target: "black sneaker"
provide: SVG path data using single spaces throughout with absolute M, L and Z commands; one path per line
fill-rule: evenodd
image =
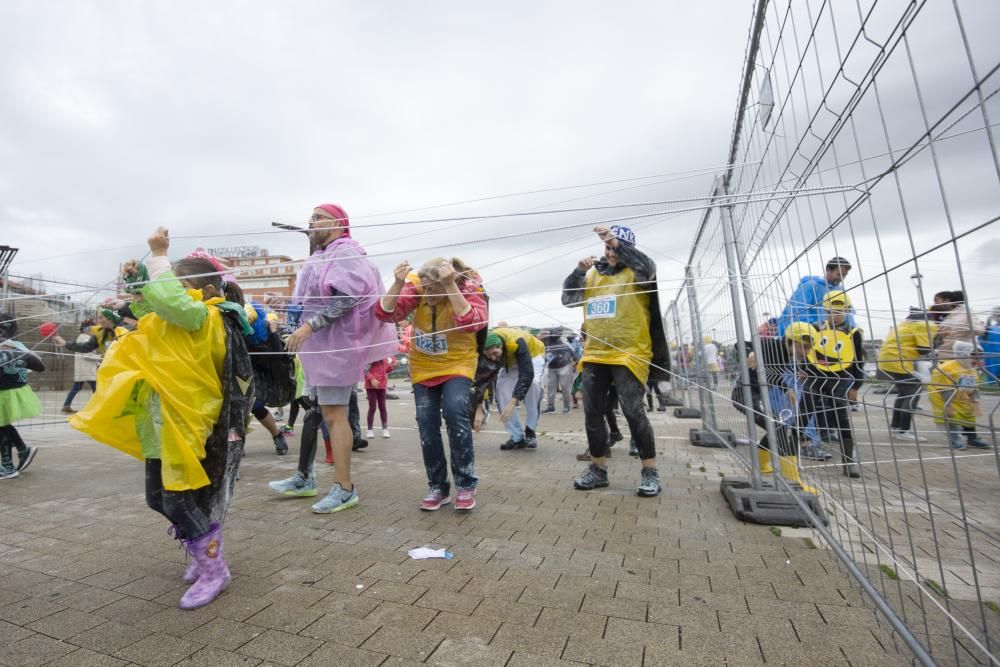
M 617 442 L 622 441 L 624 437 L 622 433 L 618 431 L 611 431 L 609 438 L 609 447 L 614 446 Z
M 601 487 L 606 487 L 609 485 L 607 469 L 600 467 L 595 464 L 591 463 L 578 478 L 574 480 L 574 488 L 581 490 L 590 490 Z
M 555 413 L 556 411 L 555 407 L 551 406 L 549 406 L 544 411 L 543 409 L 542 414 Z
M 370 445 L 366 439 L 360 439 L 354 441 L 352 445 L 352 451 L 358 451 L 366 448 Z
M 657 469 L 643 467 L 641 473 L 641 480 L 636 492 L 639 497 L 654 497 L 660 494 L 662 488 Z
M 35 447 L 26 446 L 24 452 L 18 451 L 18 464 L 16 469 L 18 472 L 22 472 L 28 468 L 33 461 L 37 453 L 37 448 Z
M 277 455 L 282 456 L 288 453 L 288 446 L 284 436 L 281 432 L 279 434 L 273 437 L 273 441 Z
M 639 452 L 637 444 L 634 438 L 630 438 L 629 449 L 629 455 L 635 457 L 639 457 Z
M 537 448 L 538 444 L 537 437 L 533 430 L 525 428 L 524 447 L 529 449 L 533 449 Z
M 515 442 L 513 439 L 509 439 L 509 440 L 502 444 L 501 443 L 500 450 L 507 451 L 517 449 L 522 449 L 526 446 L 524 440 Z

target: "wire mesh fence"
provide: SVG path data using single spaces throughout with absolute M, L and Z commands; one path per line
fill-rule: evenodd
M 692 444 L 727 447 L 748 472 L 746 481 L 728 496 L 737 513 L 754 521 L 810 525 L 856 579 L 898 637 L 898 649 L 924 664 L 998 664 L 1000 629 L 1000 456 L 997 445 L 996 351 L 998 326 L 995 278 L 1000 169 L 993 119 L 1000 113 L 1000 46 L 984 29 L 994 11 L 983 3 L 878 2 L 757 2 L 741 82 L 728 171 L 720 175 L 697 233 L 686 271 L 687 281 L 664 316 L 681 386 L 688 406 L 701 415 L 691 434 Z

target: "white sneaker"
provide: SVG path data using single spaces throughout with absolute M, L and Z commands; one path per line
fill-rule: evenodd
M 388 428 L 383 428 L 382 431 L 382 438 L 384 439 L 388 439 L 391 437 L 390 432 Z
M 915 442 L 925 442 L 925 439 L 917 435 L 911 431 L 895 430 L 897 431 L 892 431 L 892 435 L 897 439 L 901 440 L 905 440 Z
M 369 439 L 373 439 L 374 437 L 374 431 L 372 430 L 367 430 L 366 433 L 366 438 Z

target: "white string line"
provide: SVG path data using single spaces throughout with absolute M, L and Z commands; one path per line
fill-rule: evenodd
M 362 219 L 429 210 L 464 204 L 536 194 L 592 187 L 644 180 L 682 174 L 691 174 L 677 179 L 669 179 L 652 183 L 633 186 L 636 188 L 653 186 L 705 175 L 697 172 L 713 173 L 724 167 L 718 166 L 698 169 L 654 175 L 559 187 L 484 197 L 429 206 L 382 213 L 352 216 L 352 219 Z M 22 265 L 101 251 L 124 250 L 140 247 L 141 243 L 109 248 L 104 247 L 23 261 L 16 261 L 12 265 Z M 593 194 L 565 201 L 571 201 L 609 194 L 613 194 L 622 190 L 613 190 L 608 192 Z M 751 165 L 757 163 L 745 163 Z
M 708 202 L 707 206 L 728 206 L 742 203 L 742 199 L 764 194 L 780 200 L 786 196 L 819 196 L 847 192 L 864 192 L 860 184 L 850 185 L 813 187 L 776 191 L 752 191 L 745 193 L 737 193 L 637 202 L 633 202 L 561 209 L 549 209 L 493 214 L 469 215 L 455 217 L 397 221 L 362 225 L 352 225 L 349 218 L 328 217 L 329 222 L 339 223 L 347 221 L 348 225 L 335 225 L 311 227 L 311 231 L 343 229 L 363 230 L 371 228 L 417 225 L 441 222 L 465 222 L 495 220 L 499 219 L 599 211 L 660 205 L 700 202 Z M 257 236 L 277 234 L 302 233 L 301 231 L 284 229 L 257 230 L 224 232 L 215 234 L 182 235 L 171 238 L 188 240 L 193 239 L 238 236 Z
M 891 549 L 887 549 L 882 543 L 880 538 L 870 531 L 841 503 L 828 491 L 819 485 L 825 498 L 837 509 L 839 514 L 845 517 L 856 526 L 859 531 L 866 535 L 875 546 L 896 566 L 896 570 L 905 574 L 916 586 L 941 612 L 955 623 L 962 631 L 981 651 L 995 662 L 999 662 L 995 656 L 987 650 L 965 626 L 959 619 L 954 616 L 951 612 L 938 602 L 935 596 L 930 594 L 916 576 L 917 566 L 912 573 L 908 565 L 903 563 Z
M 994 452 L 986 452 L 982 453 L 976 453 L 960 454 L 956 453 L 954 457 L 948 456 L 937 456 L 931 457 L 903 459 L 897 458 L 867 461 L 854 461 L 854 463 L 863 466 L 876 466 L 880 464 L 907 463 L 926 461 L 945 460 L 949 461 L 967 458 L 988 457 L 995 457 Z M 835 463 L 811 464 L 800 464 L 800 468 L 804 470 L 841 467 L 844 463 Z M 877 443 L 888 447 L 890 443 Z M 874 445 L 875 443 L 863 443 Z M 855 445 L 861 444 L 856 442 Z

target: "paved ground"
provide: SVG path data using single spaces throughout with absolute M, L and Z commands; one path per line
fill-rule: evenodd
M 721 475 L 735 472 L 725 452 L 687 445 L 688 423 L 655 414 L 665 492 L 657 499 L 637 499 L 638 464 L 619 446 L 610 464 L 612 487 L 599 492 L 575 492 L 569 482 L 582 466 L 573 456 L 583 448 L 582 415 L 546 415 L 538 451 L 499 452 L 500 432 L 477 437 L 477 462 L 482 481 L 474 513 L 421 513 L 416 506 L 426 489 L 408 392 L 389 404 L 394 438 L 376 441 L 353 460 L 362 505 L 336 516 L 310 514 L 309 500 L 274 497 L 264 483 L 291 474 L 295 455 L 278 459 L 261 429 L 252 434 L 226 533 L 226 550 L 234 576 L 231 588 L 211 606 L 195 612 L 178 611 L 184 555 L 167 535 L 165 521 L 144 507 L 139 463 L 57 425 L 24 432 L 43 449 L 30 473 L 0 485 L 0 663 L 7 665 L 229 665 L 386 665 L 419 664 L 536 665 L 584 663 L 605 665 L 908 664 L 829 555 L 794 530 L 781 534 L 735 521 L 717 489 Z M 405 551 L 421 545 L 447 546 L 456 554 L 452 561 L 411 561 Z

